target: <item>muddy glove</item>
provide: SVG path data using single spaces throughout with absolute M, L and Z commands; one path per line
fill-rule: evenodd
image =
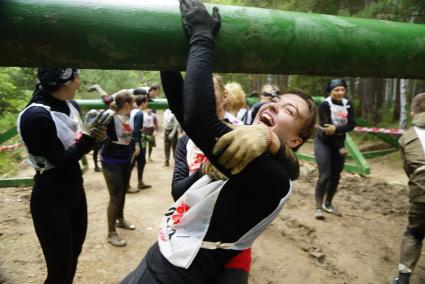
M 334 135 L 336 130 L 336 127 L 334 125 L 330 124 L 325 124 L 323 125 L 325 126 L 320 128 L 325 132 L 326 135 Z
M 207 175 L 213 180 L 226 180 L 229 178 L 222 173 L 212 164 L 211 164 L 209 160 L 208 160 L 201 166 L 203 167 L 202 172 Z
M 232 131 L 224 135 L 218 140 L 213 149 L 213 155 L 219 155 L 219 163 L 225 167 L 225 168 L 230 170 L 232 175 L 239 173 L 253 160 L 268 150 L 272 137 L 271 131 L 267 126 L 261 125 L 251 125 L 247 126 L 238 126 Z
M 196 34 L 205 33 L 210 33 L 214 36 L 218 33 L 221 24 L 221 20 L 218 8 L 214 6 L 212 16 L 210 16 L 203 3 L 198 0 L 180 0 L 180 8 L 182 19 L 183 25 L 186 32 L 190 37 Z
M 107 111 L 103 111 L 98 114 L 94 117 L 94 113 L 90 114 L 87 115 L 86 120 L 86 133 L 90 136 L 94 138 L 98 141 L 102 141 L 106 139 L 107 135 L 107 125 L 109 124 L 113 117 L 113 112 L 108 110 Z

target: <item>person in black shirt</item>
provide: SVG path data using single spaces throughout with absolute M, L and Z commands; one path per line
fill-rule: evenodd
M 164 89 L 171 109 L 187 134 L 202 151 L 216 168 L 229 177 L 228 181 L 212 181 L 206 176 L 197 181 L 170 209 L 163 218 L 158 240 L 147 253 L 137 269 L 127 276 L 121 283 L 215 283 L 229 260 L 242 250 L 251 247 L 252 243 L 263 231 L 281 209 L 291 190 L 290 180 L 285 169 L 276 159 L 277 152 L 261 155 L 253 160 L 240 172 L 232 175 L 230 171 L 219 162 L 221 156 L 212 154 L 218 138 L 235 131 L 217 117 L 212 75 L 214 40 L 213 36 L 217 33 L 220 24 L 218 9 L 215 7 L 212 18 L 200 2 L 192 0 L 180 0 L 183 20 L 189 39 L 189 52 L 185 81 L 178 72 L 162 72 L 161 77 Z M 292 148 L 297 148 L 309 137 L 314 129 L 316 111 L 314 103 L 302 94 L 285 94 L 279 102 L 267 104 L 260 110 L 254 123 L 277 135 L 278 138 Z M 211 193 L 197 199 L 193 204 L 191 198 L 197 194 L 206 191 Z M 197 214 L 198 210 L 207 210 L 209 214 Z
M 108 231 L 107 240 L 111 245 L 121 247 L 126 245 L 126 241 L 120 238 L 116 230 L 117 227 L 129 230 L 135 230 L 135 225 L 128 223 L 124 217 L 124 209 L 126 193 L 129 185 L 131 166 L 131 156 L 133 151 L 131 142 L 133 130 L 130 125 L 129 114 L 133 107 L 134 101 L 134 97 L 131 91 L 125 89 L 118 92 L 114 95 L 114 100 L 110 105 L 113 110 L 113 118 L 107 128 L 107 138 L 104 143 L 102 150 L 101 158 L 103 173 L 110 196 L 107 211 Z
M 37 76 L 40 82 L 26 108 L 20 113 L 17 124 L 19 133 L 28 153 L 28 162 L 36 171 L 30 204 L 33 221 L 36 233 L 41 245 L 47 266 L 47 277 L 44 283 L 72 283 L 80 253 L 85 239 L 87 224 L 87 206 L 79 160 L 91 150 L 96 141 L 102 141 L 106 136 L 106 128 L 101 122 L 98 115 L 90 124 L 87 133 L 81 122 L 80 114 L 72 101 L 80 84 L 79 73 L 78 69 L 64 68 L 39 68 Z M 102 123 L 106 124 L 110 121 L 105 115 Z
M 151 188 L 151 185 L 145 184 L 143 180 L 143 176 L 144 170 L 146 163 L 146 149 L 145 145 L 142 145 L 141 140 L 142 135 L 141 130 L 143 129 L 143 125 L 144 117 L 143 110 L 146 110 L 148 106 L 148 98 L 144 95 L 138 95 L 136 98 L 136 104 L 138 108 L 133 118 L 133 126 L 134 124 L 132 143 L 134 143 L 134 151 L 132 159 L 132 163 L 131 168 L 133 168 L 137 161 L 137 171 L 138 181 L 137 192 L 143 189 Z
M 326 87 L 326 91 L 330 95 L 318 106 L 319 120 L 320 126 L 316 132 L 315 147 L 314 149 L 316 162 L 319 169 L 319 178 L 316 185 L 316 204 L 315 219 L 325 219 L 323 211 L 339 216 L 342 214 L 332 204 L 333 199 L 337 190 L 341 172 L 344 166 L 346 153 L 344 146 L 345 134 L 355 128 L 355 120 L 353 107 L 350 101 L 344 98 L 347 86 L 345 80 L 336 79 L 330 81 Z

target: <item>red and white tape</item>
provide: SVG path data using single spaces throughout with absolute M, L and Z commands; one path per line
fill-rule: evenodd
M 13 151 L 20 147 L 21 145 L 20 143 L 16 143 L 16 144 L 4 146 L 0 145 L 0 152 Z
M 385 128 L 367 127 L 355 127 L 354 131 L 356 132 L 365 133 L 379 133 L 395 135 L 400 135 L 404 134 L 405 130 L 404 129 L 390 128 Z

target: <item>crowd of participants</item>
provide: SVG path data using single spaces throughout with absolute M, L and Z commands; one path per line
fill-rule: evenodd
M 346 134 L 355 128 L 354 106 L 346 97 L 347 83 L 340 79 L 331 80 L 325 87 L 327 95 L 317 108 L 309 96 L 298 90 L 281 91 L 276 85 L 265 84 L 260 92 L 259 102 L 250 107 L 242 86 L 234 81 L 224 85 L 222 78 L 212 74 L 214 38 L 219 29 L 220 16 L 215 8 L 211 17 L 200 2 L 192 0 L 181 0 L 181 8 L 184 27 L 190 39 L 186 76 L 184 80 L 179 72 L 161 71 L 161 80 L 169 105 L 163 114 L 164 167 L 174 166 L 171 188 L 171 195 L 175 203 L 165 214 L 161 222 L 158 238 L 135 269 L 121 283 L 247 283 L 252 259 L 251 248 L 254 241 L 281 211 L 292 190 L 292 182 L 299 176 L 299 163 L 294 153 L 314 134 L 314 151 L 319 174 L 315 189 L 315 219 L 325 220 L 325 213 L 343 216 L 333 203 L 347 154 L 344 144 Z M 134 230 L 136 226 L 124 217 L 126 193 L 136 193 L 152 187 L 143 178 L 146 161 L 152 162 L 151 156 L 159 129 L 157 112 L 148 106 L 158 95 L 161 88 L 158 83 L 146 88 L 124 89 L 110 95 L 97 87 L 105 104 L 105 110 L 90 110 L 82 123 L 79 107 L 73 100 L 80 83 L 79 70 L 70 68 L 39 68 L 37 76 L 39 81 L 30 102 L 18 117 L 18 130 L 28 152 L 28 161 L 36 171 L 30 205 L 34 226 L 46 260 L 48 273 L 45 283 L 72 283 L 87 230 L 87 207 L 81 170 L 78 161 L 88 152 L 93 151 L 94 170 L 103 174 L 110 198 L 107 208 L 107 241 L 114 246 L 121 247 L 127 244 L 117 232 L 117 228 Z M 425 94 L 418 94 L 412 102 L 413 125 L 400 140 L 405 170 L 409 177 L 410 197 L 409 223 L 403 239 L 398 276 L 393 282 L 407 284 L 421 253 L 421 246 L 425 233 L 425 181 L 424 177 L 425 165 Z M 130 187 L 131 171 L 137 168 L 137 186 Z

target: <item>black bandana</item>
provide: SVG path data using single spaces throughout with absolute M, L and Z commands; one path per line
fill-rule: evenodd
M 333 89 L 337 87 L 342 86 L 346 88 L 347 88 L 347 85 L 345 81 L 341 79 L 333 79 L 335 80 L 331 80 L 327 85 L 325 91 L 328 93 L 330 93 Z
M 40 82 L 40 85 L 44 87 L 65 85 L 73 80 L 78 74 L 79 76 L 79 69 L 67 68 L 39 68 L 38 71 L 37 76 Z
M 39 82 L 36 86 L 32 97 L 28 104 L 29 105 L 37 100 L 41 99 L 45 96 L 50 94 L 53 90 L 58 88 L 67 84 L 75 79 L 75 77 L 79 75 L 79 69 L 71 68 L 45 68 L 42 67 L 38 68 L 37 77 Z

